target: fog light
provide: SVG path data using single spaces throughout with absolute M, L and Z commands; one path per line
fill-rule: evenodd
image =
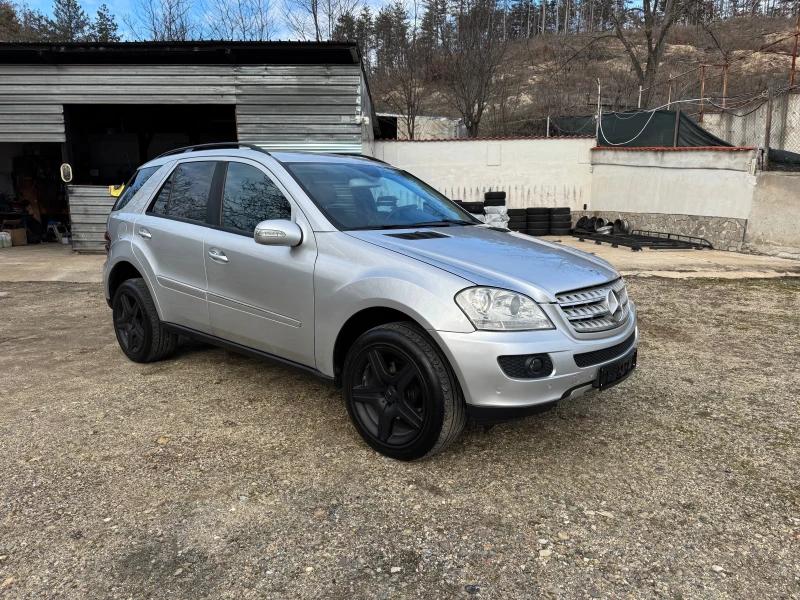
M 528 358 L 526 362 L 526 370 L 532 375 L 539 375 L 543 369 L 544 363 L 540 356 L 533 356 Z

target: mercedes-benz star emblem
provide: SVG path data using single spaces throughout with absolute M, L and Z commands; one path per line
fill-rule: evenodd
M 620 305 L 619 300 L 616 294 L 613 290 L 610 290 L 606 297 L 606 304 L 610 315 L 613 316 L 619 308 Z

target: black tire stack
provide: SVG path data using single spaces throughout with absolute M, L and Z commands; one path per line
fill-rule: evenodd
M 526 234 L 534 236 L 544 236 L 550 234 L 550 216 L 549 209 L 545 207 L 530 207 L 526 209 Z
M 513 231 L 525 233 L 526 231 L 526 209 L 522 208 L 515 209 L 508 209 L 507 212 L 509 219 L 508 228 Z
M 484 197 L 484 206 L 505 206 L 506 202 L 506 192 L 502 191 L 491 191 L 489 192 L 485 192 Z
M 480 215 L 484 214 L 484 203 L 480 202 L 461 202 L 461 207 L 468 212 L 472 214 Z
M 567 235 L 570 233 L 571 221 L 571 212 L 569 207 L 560 207 L 558 208 L 549 208 L 549 231 L 550 235 Z

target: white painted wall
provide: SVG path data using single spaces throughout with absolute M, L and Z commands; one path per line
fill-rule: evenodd
M 704 150 L 667 150 L 593 149 L 591 153 L 592 170 L 591 191 L 588 210 L 648 213 L 683 214 L 716 217 L 749 218 L 757 178 L 751 174 L 756 151 Z
M 548 206 L 568 206 L 575 210 L 581 210 L 590 197 L 590 148 L 595 145 L 594 139 L 570 138 L 545 138 L 541 139 L 496 140 L 402 141 L 374 141 L 374 156 L 408 171 L 436 188 L 450 198 L 468 201 L 482 201 L 484 192 L 492 190 L 507 191 L 507 207 Z

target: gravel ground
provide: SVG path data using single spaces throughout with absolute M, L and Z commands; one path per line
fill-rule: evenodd
M 118 349 L 99 284 L 0 283 L 0 597 L 5 598 L 531 598 L 800 598 L 800 418 L 797 391 L 800 387 L 800 279 L 720 281 L 631 278 L 628 285 L 641 310 L 640 369 L 629 381 L 601 394 L 591 393 L 545 414 L 485 431 L 473 426 L 443 456 L 410 465 L 383 458 L 365 446 L 350 425 L 338 393 L 314 380 L 197 343 L 183 342 L 176 358 L 149 366 L 129 363 Z

